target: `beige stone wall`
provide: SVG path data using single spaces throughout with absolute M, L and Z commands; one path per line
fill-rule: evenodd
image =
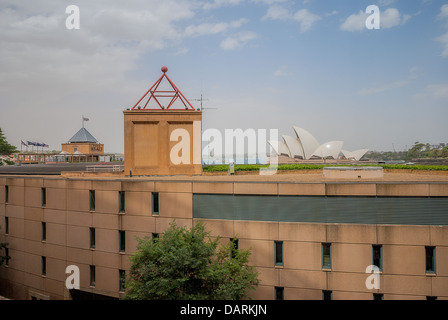
M 65 268 L 69 265 L 77 265 L 80 270 L 81 290 L 115 297 L 119 297 L 119 270 L 129 270 L 129 257 L 137 246 L 136 236 L 142 238 L 153 233 L 163 233 L 172 221 L 191 227 L 192 223 L 191 215 L 192 209 L 191 184 L 187 184 L 187 188 L 181 183 L 174 184 L 180 191 L 166 192 L 171 187 L 161 183 L 160 188 L 159 199 L 161 211 L 159 215 L 152 215 L 151 193 L 157 190 L 157 183 L 151 182 L 93 181 L 87 180 L 0 178 L 0 241 L 7 242 L 11 259 L 7 265 L 0 268 L 0 287 L 4 295 L 19 299 L 30 299 L 31 295 L 41 298 L 56 299 L 69 299 L 70 295 L 65 286 L 66 277 Z M 119 213 L 118 204 L 118 191 L 125 191 L 126 213 Z M 118 230 L 125 230 L 126 252 L 120 252 Z M 94 265 L 96 270 L 96 281 L 94 287 L 90 286 L 90 265 Z M 95 211 L 90 211 L 89 190 L 95 190 Z M 95 228 L 95 248 L 90 248 L 90 228 Z M 4 204 L 4 185 L 9 185 L 9 203 Z M 42 207 L 41 188 L 46 188 L 47 199 L 46 206 Z M 41 256 L 46 256 L 46 275 L 42 275 L 41 265 Z M 42 242 L 42 222 L 46 222 L 46 240 Z M 9 221 L 9 232 L 5 236 L 5 216 Z M 190 193 L 181 191 L 187 189 Z
M 192 193 L 312 195 L 331 195 L 448 196 L 446 185 L 426 183 L 399 184 L 295 183 L 203 182 L 148 179 L 112 179 L 40 177 L 0 177 L 0 241 L 7 242 L 11 259 L 8 266 L 0 266 L 0 287 L 4 295 L 19 299 L 29 299 L 31 295 L 52 299 L 70 299 L 69 293 L 65 286 L 65 267 L 72 264 L 81 268 L 81 290 L 119 297 L 119 270 L 129 270 L 129 257 L 137 246 L 136 238 L 164 232 L 171 222 L 190 227 L 199 220 L 192 220 Z M 332 290 L 334 299 L 372 299 L 372 293 L 383 293 L 385 299 L 424 299 L 428 296 L 436 296 L 440 299 L 448 299 L 448 226 L 417 226 L 324 224 L 220 220 L 204 220 L 212 235 L 222 237 L 224 242 L 237 235 L 240 248 L 252 248 L 251 264 L 257 267 L 261 283 L 252 296 L 257 299 L 273 299 L 275 286 L 284 287 L 285 299 L 322 299 L 322 290 Z M 383 268 L 380 278 L 380 290 L 370 290 L 365 287 L 366 267 L 372 263 L 372 244 L 381 244 L 383 249 Z M 436 274 L 425 274 L 425 246 L 436 246 Z M 322 242 L 332 243 L 332 269 L 322 270 Z M 274 262 L 274 241 L 283 241 L 283 266 L 276 266 Z M 159 192 L 159 215 L 152 215 L 152 192 Z M 118 230 L 125 230 L 126 252 L 119 252 Z M 123 214 L 119 212 L 119 191 L 125 191 L 126 210 Z M 94 288 L 89 285 L 90 264 L 96 268 L 96 282 Z M 95 211 L 90 211 L 89 190 L 95 190 Z M 96 248 L 90 248 L 90 228 L 95 228 Z M 41 256 L 46 256 L 46 275 L 41 274 Z M 42 188 L 46 188 L 47 200 L 44 208 L 41 203 Z M 42 242 L 42 222 L 46 222 L 46 240 Z M 5 185 L 9 185 L 9 202 L 5 204 Z M 5 235 L 5 216 L 9 221 L 9 232 Z
M 436 296 L 440 299 L 448 299 L 448 226 L 389 226 L 334 224 L 325 224 L 210 220 L 204 219 L 203 221 L 213 236 L 221 236 L 229 239 L 235 236 L 239 237 L 239 248 L 252 249 L 251 264 L 257 267 L 261 284 L 252 296 L 257 299 L 274 299 L 274 287 L 284 287 L 285 299 L 322 299 L 322 290 L 329 290 L 333 292 L 333 299 L 373 299 L 373 293 L 382 293 L 385 300 L 400 299 L 426 299 L 426 296 Z M 381 244 L 383 255 L 383 269 L 380 275 L 380 290 L 368 289 L 365 284 L 367 278 L 366 267 L 372 264 L 372 244 Z M 425 246 L 436 246 L 436 275 L 425 273 Z M 332 268 L 327 270 L 322 269 L 322 243 L 332 243 Z M 283 266 L 276 266 L 274 260 L 274 241 L 283 241 Z
M 384 174 L 382 167 L 369 167 L 371 168 L 363 167 L 348 167 L 342 168 L 330 167 L 328 168 L 323 168 L 323 176 L 330 179 L 363 179 L 382 178 Z
M 72 154 L 78 151 L 83 154 L 104 154 L 104 144 L 94 143 L 68 143 L 64 144 L 61 144 L 61 150 L 69 153 Z
M 202 115 L 202 111 L 170 110 L 133 110 L 131 111 L 124 111 L 124 137 L 125 161 L 125 175 L 142 175 L 199 175 L 202 171 L 202 131 L 201 127 Z M 187 164 L 176 164 L 171 161 L 170 157 L 170 153 L 173 147 L 182 141 L 170 141 L 171 133 L 177 129 L 183 129 L 187 131 L 189 135 L 189 141 L 185 141 L 186 147 L 190 154 L 189 160 Z M 197 161 L 194 161 L 194 153 L 199 157 Z M 194 122 L 199 123 L 199 126 L 194 127 Z M 198 128 L 195 133 L 194 128 Z

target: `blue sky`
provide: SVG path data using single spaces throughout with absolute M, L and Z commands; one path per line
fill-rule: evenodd
M 280 134 L 293 135 L 293 124 L 311 132 L 321 143 L 332 140 L 344 140 L 344 149 L 402 150 L 417 141 L 435 144 L 448 141 L 448 2 L 432 0 L 327 0 L 290 1 L 286 0 L 217 0 L 213 1 L 181 0 L 152 1 L 134 0 L 124 3 L 116 1 L 2 1 L 0 7 L 0 126 L 6 133 L 10 142 L 20 147 L 20 140 L 37 140 L 49 144 L 52 149 L 58 149 L 81 127 L 81 114 L 90 117 L 85 127 L 105 145 L 106 152 L 123 152 L 123 125 L 122 110 L 133 106 L 161 74 L 160 68 L 165 65 L 169 68 L 168 74 L 187 98 L 196 99 L 203 93 L 205 107 L 216 108 L 205 110 L 203 129 L 262 128 L 278 128 Z M 370 4 L 380 8 L 381 25 L 379 30 L 365 29 L 366 9 Z M 80 30 L 67 30 L 65 7 L 76 4 L 80 10 Z

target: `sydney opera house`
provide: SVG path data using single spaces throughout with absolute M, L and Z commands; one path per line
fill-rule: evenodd
M 314 136 L 305 129 L 294 126 L 293 127 L 296 137 L 286 135 L 282 135 L 283 141 L 269 141 L 269 143 L 278 155 L 284 155 L 293 158 L 300 158 L 304 160 L 308 160 L 317 158 L 326 159 L 330 158 L 337 159 L 341 156 L 347 159 L 359 161 L 369 150 L 367 149 L 361 149 L 353 151 L 342 150 L 344 142 L 342 141 L 331 141 L 320 144 Z

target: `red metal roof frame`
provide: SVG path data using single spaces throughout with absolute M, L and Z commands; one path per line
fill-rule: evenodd
M 176 100 L 179 99 L 183 104 L 186 110 L 196 110 L 185 97 L 182 93 L 166 74 L 169 69 L 165 66 L 161 68 L 163 74 L 151 87 L 136 104 L 132 108 L 132 110 L 138 109 L 155 110 L 160 110 L 158 109 L 146 109 L 151 99 L 154 98 L 154 100 L 161 109 L 165 109 L 167 110 L 171 108 Z M 160 84 L 165 77 L 171 86 L 173 90 L 157 90 Z M 166 108 L 163 106 L 161 104 L 157 98 L 171 98 L 170 102 Z M 138 106 L 146 97 L 150 96 L 143 107 Z

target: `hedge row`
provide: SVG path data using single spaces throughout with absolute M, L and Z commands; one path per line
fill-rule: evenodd
M 356 166 L 382 167 L 385 169 L 395 169 L 418 170 L 427 170 L 444 171 L 448 171 L 448 165 L 412 165 L 390 164 L 385 164 L 381 165 L 375 164 L 365 164 Z M 354 166 L 346 164 L 348 165 L 341 164 L 341 165 L 299 164 L 282 164 L 278 166 L 278 170 L 310 170 L 321 169 L 325 167 L 331 167 Z M 269 167 L 266 165 L 235 165 L 235 171 L 253 171 Z M 228 165 L 209 165 L 203 167 L 203 172 L 222 172 L 228 170 Z

